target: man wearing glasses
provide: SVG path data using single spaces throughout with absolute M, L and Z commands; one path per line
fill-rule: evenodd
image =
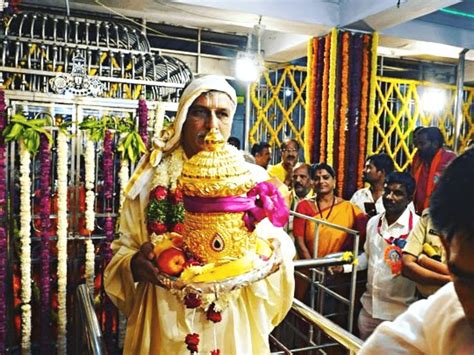
M 278 178 L 282 182 L 290 188 L 292 184 L 292 175 L 293 169 L 298 161 L 299 150 L 299 146 L 298 142 L 294 139 L 287 139 L 282 143 L 281 148 L 281 155 L 282 161 L 278 164 L 275 165 L 268 168 L 268 172 L 270 176 Z

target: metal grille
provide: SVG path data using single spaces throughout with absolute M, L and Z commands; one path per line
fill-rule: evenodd
M 4 85 L 6 89 L 51 93 L 47 80 L 58 73 L 70 71 L 73 57 L 79 55 L 85 58 L 88 75 L 95 76 L 105 84 L 105 97 L 113 98 L 136 99 L 143 93 L 151 100 L 178 100 L 181 88 L 193 77 L 191 71 L 180 59 L 159 55 L 151 52 L 148 40 L 140 30 L 131 26 L 109 21 L 33 13 L 12 14 L 6 21 L 5 34 L 3 41 L 2 58 L 0 70 L 3 74 Z
M 394 161 L 397 170 L 402 171 L 409 166 L 415 153 L 413 142 L 413 129 L 418 126 L 435 126 L 439 127 L 444 137 L 446 146 L 453 149 L 455 136 L 455 121 L 454 112 L 456 87 L 448 85 L 438 85 L 426 82 L 382 77 L 378 77 L 376 85 L 376 97 L 375 110 L 371 115 L 369 124 L 373 130 L 374 140 L 373 146 L 368 148 L 369 154 L 385 151 Z M 463 94 L 463 101 L 462 106 L 463 118 L 459 140 L 460 152 L 465 149 L 469 139 L 474 133 L 474 121 L 473 88 L 465 88 Z M 444 108 L 436 113 L 430 112 L 428 108 L 422 106 L 422 95 L 428 88 L 435 88 L 443 92 L 446 99 Z
M 279 70 L 264 72 L 259 82 L 253 84 L 251 88 L 251 98 L 253 105 L 252 117 L 249 141 L 252 144 L 262 141 L 267 141 L 272 147 L 279 147 L 285 138 L 293 138 L 297 139 L 301 147 L 304 146 L 304 130 L 306 87 L 307 83 L 306 76 L 307 71 L 306 67 L 296 66 L 291 65 Z

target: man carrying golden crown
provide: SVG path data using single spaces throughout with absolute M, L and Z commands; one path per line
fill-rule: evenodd
M 281 205 L 281 197 L 274 187 L 266 181 L 269 176 L 257 166 L 236 160 L 233 148 L 222 145 L 229 136 L 237 102 L 235 91 L 224 79 L 214 76 L 206 76 L 192 81 L 183 92 L 172 131 L 168 129 L 154 145 L 155 149 L 141 161 L 128 185 L 120 221 L 121 237 L 113 243 L 114 256 L 105 272 L 105 286 L 107 293 L 114 303 L 128 318 L 124 354 L 181 354 L 185 353 L 220 354 L 269 354 L 268 337 L 273 328 L 282 321 L 291 306 L 294 287 L 293 269 L 294 245 L 281 228 L 287 215 Z M 167 249 L 176 254 L 181 250 L 186 254 L 185 271 L 179 270 L 175 276 L 163 279 L 163 269 L 155 260 L 159 248 L 167 243 L 164 236 L 173 236 L 171 244 L 180 238 L 173 238 L 182 234 L 185 246 L 176 243 Z M 267 240 L 277 244 L 273 254 L 279 251 L 279 270 L 274 269 L 264 275 L 270 261 L 253 262 L 259 242 Z M 215 294 L 205 294 L 205 285 L 212 285 Z M 233 276 L 221 282 L 205 283 L 210 280 L 221 281 L 222 275 Z M 237 275 L 236 269 L 242 268 L 243 275 Z M 180 285 L 181 289 L 172 289 L 174 285 Z M 173 268 L 165 272 L 171 276 Z M 248 275 L 254 277 L 252 283 Z

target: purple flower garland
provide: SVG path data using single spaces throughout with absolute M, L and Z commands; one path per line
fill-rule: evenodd
M 111 131 L 107 130 L 105 134 L 104 143 L 103 163 L 104 179 L 104 193 L 105 211 L 107 215 L 105 218 L 104 229 L 106 240 L 103 246 L 104 248 L 104 257 L 105 261 L 104 268 L 110 261 L 113 255 L 111 247 L 111 244 L 114 239 L 114 220 L 109 214 L 112 210 L 112 203 L 114 187 L 113 170 L 114 161 L 113 158 L 113 136 Z M 106 322 L 105 323 L 105 333 L 110 335 L 114 332 L 112 328 L 114 313 L 114 308 L 109 298 L 102 289 L 103 295 Z M 113 336 L 107 336 L 106 341 L 108 350 L 112 353 L 113 345 Z
M 0 354 L 4 354 L 6 350 L 5 346 L 6 342 L 6 331 L 7 327 L 6 322 L 6 277 L 7 255 L 7 244 L 6 215 L 7 209 L 6 186 L 6 147 L 2 133 L 6 125 L 6 112 L 5 95 L 3 89 L 0 87 Z
M 362 51 L 362 37 L 357 34 L 351 34 L 350 59 L 350 84 L 349 117 L 349 144 L 348 155 L 346 159 L 348 162 L 345 186 L 345 198 L 350 198 L 357 188 L 357 177 L 358 175 L 357 166 L 359 150 L 359 139 L 358 135 L 359 131 L 360 112 L 361 90 Z
M 146 146 L 147 146 L 148 138 L 148 134 L 147 130 L 148 124 L 148 111 L 146 101 L 144 98 L 140 98 L 138 102 L 138 116 L 139 122 L 138 131 L 145 145 Z
M 41 349 L 47 349 L 51 343 L 49 331 L 50 297 L 50 257 L 49 250 L 50 234 L 49 236 L 51 207 L 50 202 L 50 171 L 51 167 L 50 152 L 50 147 L 48 138 L 42 134 L 40 140 L 40 212 L 39 212 L 41 223 L 41 262 L 40 313 L 40 317 L 42 325 L 40 331 L 41 335 L 40 339 L 41 345 Z

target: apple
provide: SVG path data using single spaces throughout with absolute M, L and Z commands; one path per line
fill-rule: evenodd
M 181 250 L 174 248 L 170 248 L 161 252 L 159 256 L 156 259 L 156 264 L 159 270 L 171 276 L 178 276 L 183 271 L 186 262 L 185 253 Z

